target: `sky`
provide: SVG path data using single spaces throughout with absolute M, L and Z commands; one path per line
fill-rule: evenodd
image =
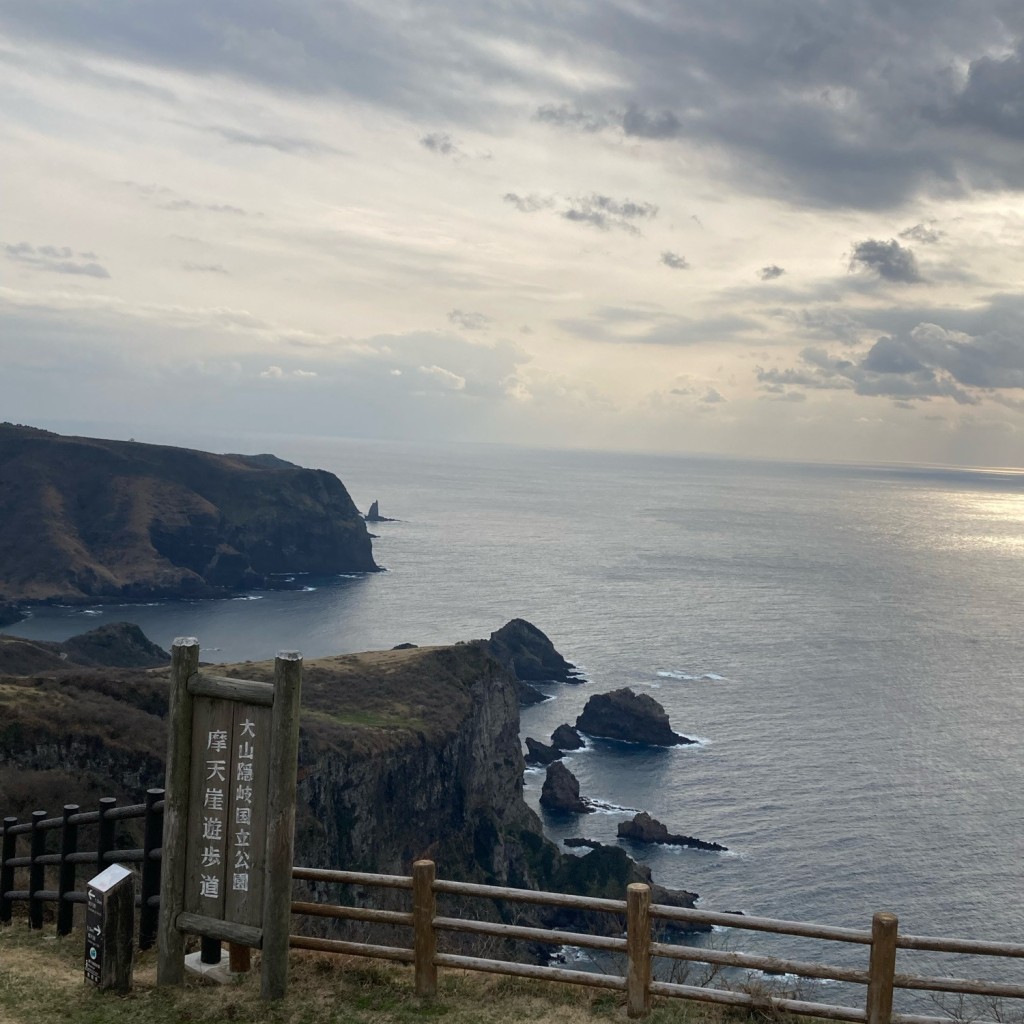
M 0 0 L 0 420 L 157 442 L 188 433 L 274 433 L 704 453 L 833 461 L 889 461 L 1024 466 L 1024 5 L 1014 0 L 567 0 L 563 3 L 329 0 Z

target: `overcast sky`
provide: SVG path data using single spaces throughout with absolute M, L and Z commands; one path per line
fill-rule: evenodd
M 1022 466 L 1024 456 L 1024 6 L 1017 0 L 567 0 L 563 4 L 351 0 L 0 0 L 0 419 L 162 440 L 183 424 L 194 430 L 486 441 L 840 460 L 886 460 Z

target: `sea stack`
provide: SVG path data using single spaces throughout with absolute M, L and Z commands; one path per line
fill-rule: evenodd
M 628 687 L 601 694 L 596 694 L 588 700 L 581 715 L 576 719 L 576 729 L 593 736 L 655 746 L 672 746 L 697 742 L 671 730 L 667 713 L 655 699 L 646 694 L 636 694 Z
M 539 804 L 549 810 L 572 813 L 590 813 L 594 810 L 581 798 L 578 780 L 561 761 L 556 761 L 548 766 Z

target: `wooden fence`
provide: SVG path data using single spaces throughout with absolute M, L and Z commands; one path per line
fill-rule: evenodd
M 436 994 L 438 967 L 444 967 L 575 984 L 624 992 L 629 1017 L 644 1017 L 650 1010 L 652 996 L 674 997 L 738 1007 L 769 1009 L 858 1024 L 949 1024 L 950 1018 L 891 1012 L 895 989 L 1024 1000 L 1024 985 L 895 972 L 898 949 L 1024 959 L 1024 944 L 898 934 L 898 919 L 890 913 L 875 913 L 870 931 L 652 904 L 648 885 L 630 884 L 624 900 L 602 899 L 437 879 L 433 861 L 416 861 L 411 877 L 293 866 L 293 880 L 374 887 L 410 892 L 409 909 L 403 911 L 314 902 L 292 902 L 292 915 L 396 926 L 412 930 L 411 944 L 397 947 L 292 934 L 291 947 L 396 961 L 414 965 L 416 993 L 427 998 Z M 36 810 L 26 823 L 7 816 L 0 831 L 0 924 L 10 924 L 14 902 L 27 902 L 30 927 L 43 927 L 43 905 L 55 902 L 57 935 L 71 932 L 74 904 L 85 902 L 85 892 L 76 889 L 77 867 L 85 864 L 90 874 L 117 861 L 141 866 L 139 948 L 153 946 L 157 932 L 164 790 L 150 789 L 143 804 L 118 807 L 115 798 L 101 798 L 98 810 L 82 812 L 77 805 L 66 805 L 60 818 Z M 862 985 L 867 989 L 863 1009 L 791 998 L 655 980 L 652 968 L 655 957 Z M 860 969 L 657 941 L 657 922 L 681 927 L 709 925 L 867 946 L 867 967 Z M 626 920 L 626 937 L 595 935 L 444 916 L 437 914 L 438 894 L 620 915 Z M 626 959 L 622 976 L 438 952 L 439 932 L 576 947 L 620 954 Z M 143 847 L 128 849 L 116 848 L 116 822 L 133 819 L 143 820 Z M 94 850 L 78 850 L 81 826 L 96 826 Z M 59 852 L 46 852 L 48 833 L 60 832 Z M 27 872 L 28 889 L 15 890 L 15 871 Z M 57 889 L 45 889 L 46 869 L 56 870 Z M 18 855 L 18 838 L 29 837 L 29 855 Z M 971 1024 L 996 1024 L 973 1019 Z

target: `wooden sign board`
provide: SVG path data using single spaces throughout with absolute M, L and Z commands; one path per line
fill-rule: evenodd
M 280 998 L 286 992 L 302 656 L 289 651 L 276 656 L 274 684 L 216 676 L 199 670 L 199 643 L 193 638 L 177 638 L 172 646 L 172 686 L 169 712 L 159 936 L 158 984 L 181 984 L 184 978 L 184 932 L 262 949 L 262 991 L 265 998 Z

